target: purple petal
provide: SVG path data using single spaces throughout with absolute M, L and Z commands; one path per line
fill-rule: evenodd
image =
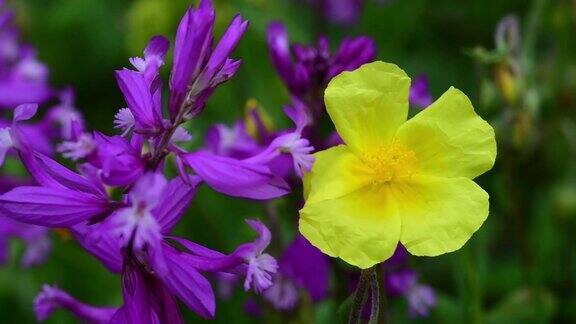
M 245 221 L 251 228 L 257 232 L 258 237 L 252 244 L 254 248 L 254 254 L 258 254 L 262 253 L 265 249 L 271 242 L 271 233 L 267 227 L 260 221 L 256 219 L 249 219 Z
M 34 298 L 34 310 L 38 321 L 43 321 L 48 319 L 54 310 L 62 308 L 69 311 L 82 321 L 93 323 L 109 323 L 113 315 L 117 310 L 117 308 L 109 307 L 97 307 L 85 304 L 72 297 L 62 290 L 54 286 L 44 285 L 42 291 Z
M 113 323 L 134 323 L 151 324 L 155 323 L 153 309 L 151 299 L 150 301 L 151 292 L 148 286 L 149 280 L 148 282 L 149 277 L 139 269 L 137 265 L 132 264 L 134 261 L 127 261 L 128 263 L 122 273 L 122 289 L 124 300 L 124 304 L 121 308 L 118 314 L 114 315 Z M 119 321 L 120 317 L 124 320 L 121 322 Z
M 262 200 L 276 198 L 289 192 L 289 187 L 285 181 L 271 174 L 268 168 L 262 165 L 253 164 L 230 158 L 213 155 L 209 153 L 200 151 L 195 153 L 190 153 L 183 156 L 188 166 L 212 188 L 227 195 Z
M 122 186 L 131 184 L 139 178 L 145 170 L 145 162 L 141 157 L 140 152 L 136 149 L 125 139 L 120 136 L 115 136 L 109 137 L 99 133 L 95 133 L 95 140 L 97 143 L 97 151 L 99 166 L 102 170 L 102 179 L 106 184 L 114 186 Z
M 210 50 L 213 39 L 212 33 L 214 24 L 215 14 L 214 9 L 210 0 L 202 0 L 197 11 L 190 7 L 179 24 L 176 36 L 174 51 L 174 59 L 170 82 L 171 95 L 169 108 L 171 117 L 175 117 L 193 80 L 197 77 L 210 54 Z
M 201 245 L 179 237 L 170 237 L 171 240 L 175 241 L 187 249 L 186 253 L 180 256 L 193 267 L 199 271 L 210 272 L 221 272 L 228 273 L 228 271 L 236 272 L 234 271 L 246 261 L 243 255 L 247 254 L 252 250 L 245 244 L 239 247 L 232 253 L 228 255 L 222 253 L 208 248 Z
M 52 95 L 52 90 L 45 83 L 41 82 L 19 79 L 15 80 L 8 80 L 0 81 L 0 107 L 9 107 L 11 108 L 18 105 L 28 103 L 42 103 L 48 100 Z
M 284 112 L 294 123 L 296 127 L 296 132 L 301 133 L 304 128 L 308 125 L 309 121 L 306 106 L 304 103 L 297 98 L 293 98 L 293 106 L 284 106 Z
M 167 184 L 157 205 L 152 211 L 152 212 L 161 228 L 163 234 L 169 234 L 173 228 L 184 214 L 192 200 L 195 194 L 201 179 L 195 177 L 192 184 L 187 184 L 179 177 L 172 180 Z
M 162 36 L 156 35 L 151 38 L 147 46 L 144 51 L 145 58 L 148 59 L 156 58 L 163 62 L 166 54 L 169 48 L 170 44 L 169 40 Z
M 272 22 L 267 29 L 267 39 L 271 60 L 277 72 L 283 80 L 286 85 L 290 86 L 293 82 L 294 68 L 291 58 L 288 35 L 283 24 L 279 22 Z
M 247 133 L 245 125 L 243 121 L 238 121 L 231 128 L 223 124 L 216 124 L 210 127 L 206 133 L 205 138 L 206 148 L 212 153 L 217 155 L 226 156 L 238 159 L 244 159 L 257 154 L 261 149 L 254 139 Z
M 41 264 L 46 260 L 50 253 L 52 249 L 52 243 L 45 228 L 41 227 L 37 227 L 45 231 L 32 237 L 26 239 L 26 249 L 22 258 L 21 262 L 22 266 L 26 268 Z
M 242 60 L 227 59 L 225 63 L 222 67 L 216 74 L 210 83 L 210 87 L 215 87 L 227 81 L 234 76 L 241 65 Z
M 437 299 L 435 291 L 430 287 L 426 285 L 415 285 L 411 290 L 406 297 L 408 301 L 409 307 L 409 315 L 413 317 L 427 317 L 429 314 L 431 308 L 435 307 L 437 303 Z
M 166 186 L 167 182 L 166 178 L 160 173 L 149 172 L 141 176 L 130 191 L 130 198 L 133 204 L 141 205 L 146 208 L 149 207 L 156 206 L 160 200 Z
M 285 279 L 277 275 L 273 285 L 264 292 L 263 296 L 265 300 L 269 302 L 273 305 L 275 309 L 283 311 L 287 311 L 292 310 L 296 307 L 298 303 L 300 298 L 298 289 L 293 282 Z
M 402 244 L 398 244 L 394 253 L 389 259 L 385 261 L 384 265 L 385 265 L 387 269 L 391 269 L 394 270 L 396 269 L 405 267 L 408 263 L 408 253 L 406 249 Z
M 148 323 L 152 324 L 161 323 L 166 323 L 183 324 L 184 322 L 175 297 L 163 283 L 158 278 L 142 268 L 132 259 L 126 259 L 127 264 L 123 273 L 122 280 L 122 284 L 124 300 L 124 304 L 114 316 L 110 323 Z
M 152 94 L 154 92 L 155 106 L 160 107 L 160 102 L 157 101 L 160 99 L 160 94 L 159 90 L 161 86 L 161 81 L 159 74 L 160 67 L 164 64 L 164 59 L 170 44 L 169 40 L 162 36 L 153 36 L 150 40 L 144 52 L 144 60 L 137 58 L 130 59 L 131 61 L 139 71 L 144 74 L 144 77 Z
M 215 311 L 215 297 L 210 282 L 199 273 L 190 263 L 186 262 L 186 258 L 181 258 L 182 254 L 170 248 L 165 249 L 166 260 L 170 273 L 161 279 L 169 289 L 183 301 L 188 307 L 199 315 L 207 319 L 214 317 Z
M 204 80 L 205 84 L 211 84 L 217 73 L 219 73 L 227 61 L 229 56 L 236 46 L 242 37 L 248 26 L 248 22 L 243 20 L 239 14 L 234 17 L 234 18 L 226 31 L 218 43 L 206 65 L 205 69 L 202 76 Z
M 20 155 L 22 161 L 27 169 L 37 182 L 46 187 L 55 188 L 65 188 L 77 191 L 80 191 L 98 196 L 106 197 L 106 194 L 102 186 L 98 186 L 88 179 L 72 171 L 50 158 L 40 153 L 23 152 Z
M 38 104 L 22 104 L 15 108 L 14 117 L 13 119 L 15 123 L 16 122 L 28 120 L 34 116 L 35 115 L 38 108 Z
M 80 245 L 90 253 L 102 262 L 103 265 L 109 270 L 114 273 L 120 273 L 122 270 L 122 263 L 121 244 L 119 238 L 106 228 L 98 224 L 89 225 L 85 224 L 79 224 L 71 228 L 74 236 Z
M 362 11 L 362 7 L 365 1 L 361 0 L 327 0 L 325 1 L 321 1 L 316 9 L 330 21 L 333 23 L 344 25 L 352 25 L 357 22 L 359 18 Z
M 305 287 L 313 301 L 318 301 L 327 296 L 329 283 L 329 260 L 322 252 L 312 245 L 301 235 L 297 235 L 293 242 L 287 247 L 279 261 L 279 272 L 285 277 L 291 280 L 301 287 Z
M 40 152 L 47 155 L 52 155 L 54 150 L 53 149 L 53 141 L 45 131 L 39 124 L 17 124 L 13 129 L 15 134 L 16 140 L 16 147 L 20 149 L 27 148 Z
M 411 289 L 417 284 L 418 278 L 418 274 L 414 270 L 408 269 L 403 269 L 405 270 L 396 271 L 389 274 L 386 278 L 386 285 L 388 290 L 390 294 L 395 295 L 404 295 L 408 294 Z
M 160 107 L 155 102 L 151 91 L 143 75 L 135 71 L 125 69 L 116 71 L 116 77 L 121 90 L 128 106 L 135 118 L 137 130 L 144 132 L 158 132 L 162 127 Z
M 232 273 L 245 275 L 244 289 L 249 290 L 252 286 L 258 294 L 272 285 L 272 276 L 276 271 L 278 267 L 276 260 L 268 254 L 262 254 L 263 250 L 267 247 L 271 239 L 270 231 L 259 221 L 255 220 L 247 220 L 247 222 L 259 235 L 257 239 L 253 242 L 240 245 L 234 252 L 228 255 L 206 248 L 198 244 L 179 238 L 172 238 L 183 246 L 188 249 L 188 253 L 180 256 L 195 268 L 203 271 Z
M 352 71 L 364 64 L 374 60 L 376 56 L 376 46 L 374 41 L 368 37 L 361 36 L 356 38 L 348 38 L 344 39 L 340 47 L 332 60 L 328 74 L 328 81 L 335 76 L 345 71 Z
M 432 96 L 429 91 L 428 81 L 426 75 L 421 75 L 414 79 L 410 89 L 409 99 L 410 105 L 415 106 L 419 108 L 425 108 L 432 104 L 434 100 Z
M 79 223 L 109 210 L 108 201 L 100 197 L 68 189 L 23 186 L 14 189 L 0 196 L 0 212 L 4 215 L 21 222 L 43 226 L 52 227 L 68 227 Z

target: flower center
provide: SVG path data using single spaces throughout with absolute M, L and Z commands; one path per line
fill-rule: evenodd
M 386 183 L 401 178 L 410 176 L 416 172 L 418 163 L 415 152 L 407 148 L 402 144 L 394 140 L 391 144 L 384 146 L 363 154 L 363 159 L 374 172 L 374 183 Z

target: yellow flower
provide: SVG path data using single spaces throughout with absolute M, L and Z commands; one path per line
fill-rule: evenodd
M 325 100 L 328 112 L 345 144 L 315 154 L 316 161 L 311 171 L 304 178 L 305 205 L 300 212 L 299 231 L 314 245 L 327 254 L 362 268 L 368 268 L 389 258 L 400 241 L 412 255 L 433 256 L 457 250 L 477 231 L 487 217 L 489 208 L 488 194 L 472 180 L 493 167 L 496 155 L 496 144 L 493 128 L 476 114 L 467 96 L 455 88 L 451 88 L 429 107 L 407 121 L 410 78 L 397 65 L 381 62 L 374 62 L 363 66 L 356 71 L 342 73 L 331 81 L 325 93 Z

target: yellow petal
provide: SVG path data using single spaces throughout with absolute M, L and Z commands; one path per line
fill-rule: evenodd
M 393 253 L 399 240 L 401 223 L 397 207 L 392 197 L 388 186 L 367 186 L 338 198 L 311 203 L 309 199 L 300 213 L 299 230 L 312 244 L 328 255 L 338 257 L 351 264 L 366 269 L 389 258 Z
M 415 152 L 418 163 L 419 173 L 445 177 L 460 177 L 475 178 L 493 167 L 496 156 L 496 142 L 493 128 L 474 112 L 473 106 L 467 96 L 458 89 L 450 88 L 434 103 L 401 126 L 396 137 L 406 146 Z
M 303 179 L 304 189 L 304 196 L 307 201 L 311 203 L 329 199 L 337 198 L 359 189 L 371 182 L 371 172 L 365 167 L 363 162 L 352 153 L 346 145 L 340 145 L 314 154 L 315 160 L 311 171 L 305 174 Z
M 408 110 L 408 98 L 410 83 L 410 79 L 403 70 L 396 65 L 382 62 L 372 62 L 364 65 L 355 71 L 342 73 L 331 80 L 325 92 L 325 101 L 328 112 L 338 132 L 344 141 L 356 153 L 378 146 L 385 145 L 392 139 L 399 126 L 406 121 Z
M 410 182 L 396 183 L 391 186 L 395 198 L 400 210 L 402 225 L 400 240 L 410 253 L 421 256 L 435 256 L 459 249 L 479 228 L 488 216 L 489 208 L 489 195 L 469 178 L 443 178 L 427 176 L 413 176 Z

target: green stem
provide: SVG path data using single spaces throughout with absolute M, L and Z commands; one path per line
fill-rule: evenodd
M 371 293 L 371 310 L 369 323 L 374 324 L 384 324 L 388 323 L 387 305 L 383 270 L 381 265 L 378 264 L 370 268 L 362 270 L 357 290 L 355 294 L 353 303 L 348 323 L 351 324 L 363 323 L 362 319 L 363 311 L 365 307 L 369 290 Z
M 362 312 L 364 308 L 367 299 L 370 283 L 371 273 L 371 269 L 365 269 L 361 271 L 359 282 L 355 293 L 351 311 L 350 314 L 348 324 L 357 324 L 362 323 Z
M 387 302 L 385 286 L 385 277 L 382 265 L 376 265 L 373 267 L 374 271 L 372 290 L 372 311 L 370 323 L 389 323 L 389 320 L 387 310 Z

